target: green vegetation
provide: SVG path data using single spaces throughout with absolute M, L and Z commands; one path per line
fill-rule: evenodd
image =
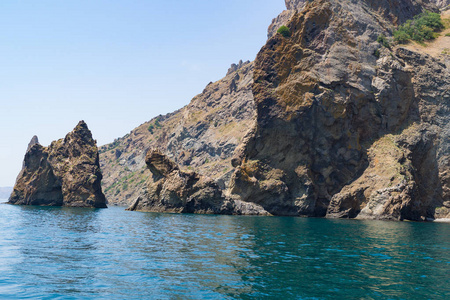
M 450 37 L 450 33 L 448 33 L 444 35 L 447 37 Z
M 159 121 L 159 117 L 157 117 L 153 123 L 149 125 L 148 130 L 151 134 L 153 134 L 155 129 L 158 129 L 162 127 L 162 126 Z
M 407 21 L 404 25 L 399 26 L 398 30 L 394 31 L 394 40 L 399 43 L 406 43 L 411 40 L 422 42 L 426 40 L 430 40 L 435 38 L 438 36 L 437 32 L 443 29 L 444 25 L 442 20 L 440 14 L 427 11 L 418 15 L 413 19 Z
M 160 123 L 159 122 L 159 118 L 156 118 L 154 123 L 156 128 L 161 128 L 162 127 Z
M 107 188 L 104 190 L 106 194 L 107 193 L 111 190 L 115 188 L 117 188 L 116 191 L 116 196 L 119 190 L 120 193 L 120 187 L 121 185 L 123 190 L 127 190 L 128 188 L 128 183 L 131 183 L 130 179 L 135 175 L 135 172 L 132 173 L 122 177 Z
M 114 142 L 107 145 L 103 146 L 99 149 L 99 152 L 100 154 L 110 150 L 112 150 L 120 145 L 120 138 L 116 139 L 115 138 Z
M 446 29 L 450 28 L 450 18 L 446 18 L 448 19 L 442 19 L 442 21 Z
M 277 33 L 280 33 L 283 37 L 287 38 L 291 36 L 291 33 L 288 27 L 284 25 L 280 27 L 277 31 Z
M 148 128 L 148 130 L 152 135 L 153 133 L 154 128 L 155 128 L 153 124 L 150 124 Z
M 385 35 L 382 34 L 378 36 L 377 41 L 379 43 L 383 46 L 387 48 L 390 48 L 390 44 L 388 40 Z
M 373 54 L 375 57 L 380 58 L 380 50 L 378 49 L 376 49 Z

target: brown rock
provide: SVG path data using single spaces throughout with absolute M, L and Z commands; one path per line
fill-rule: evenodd
M 24 161 L 24 167 L 19 176 L 9 200 L 10 204 L 86 207 L 93 207 L 102 208 L 106 207 L 105 198 L 101 189 L 101 183 L 102 175 L 100 169 L 97 147 L 87 126 L 84 121 L 80 121 L 73 131 L 67 134 L 65 138 L 54 142 L 48 147 L 44 147 L 37 143 L 33 143 L 26 153 Z
M 148 180 L 144 191 L 127 210 L 157 212 L 196 213 L 213 213 L 230 214 L 232 210 L 229 204 L 222 195 L 220 188 L 211 180 L 194 172 L 185 172 L 180 170 L 177 165 L 158 150 L 150 150 L 147 154 L 146 159 L 146 163 L 152 174 Z
M 275 34 L 261 50 L 255 61 L 253 92 L 257 110 L 257 126 L 232 162 L 236 167 L 230 186 L 230 194 L 244 201 L 256 202 L 271 214 L 319 216 L 349 217 L 422 220 L 428 217 L 433 218 L 436 210 L 446 215 L 448 183 L 448 123 L 449 76 L 445 65 L 428 56 L 401 48 L 395 51 L 381 47 L 376 40 L 380 34 L 390 35 L 392 24 L 400 24 L 426 8 L 434 9 L 427 1 L 370 1 L 346 2 L 331 0 L 310 1 L 292 16 L 287 25 L 291 32 L 290 38 Z M 389 150 L 379 149 L 390 134 L 397 138 Z M 407 129 L 414 123 L 421 129 L 420 134 Z M 384 157 L 391 163 L 381 164 L 376 162 Z M 381 53 L 379 58 L 374 55 L 376 49 Z M 397 170 L 396 165 L 401 164 L 402 171 Z
M 123 205 L 129 206 L 140 195 L 142 187 L 149 176 L 152 176 L 145 162 L 145 157 L 149 149 L 158 149 L 183 170 L 192 171 L 212 179 L 223 189 L 227 188 L 232 172 L 231 159 L 235 150 L 242 141 L 246 133 L 254 124 L 255 109 L 251 89 L 253 77 L 253 63 L 240 61 L 232 66 L 226 76 L 222 79 L 207 85 L 202 93 L 193 98 L 189 105 L 173 113 L 164 116 L 160 116 L 143 124 L 115 142 L 100 148 L 100 157 L 102 170 L 104 175 L 103 188 L 110 204 Z

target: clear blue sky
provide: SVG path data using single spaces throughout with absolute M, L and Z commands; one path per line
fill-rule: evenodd
M 0 0 L 0 161 L 1 165 L 0 186 L 12 186 L 20 169 L 27 144 L 33 135 L 37 135 L 45 147 L 53 140 L 64 137 L 81 119 L 85 120 L 100 146 L 124 135 L 137 126 L 157 115 L 171 112 L 184 106 L 210 82 L 223 77 L 231 63 L 236 63 L 240 60 L 253 60 L 266 39 L 267 28 L 273 18 L 285 8 L 283 0 L 224 0 L 220 1 L 202 0 L 65 0 Z

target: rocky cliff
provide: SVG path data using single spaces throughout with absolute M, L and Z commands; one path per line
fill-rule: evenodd
M 104 208 L 106 200 L 101 188 L 102 175 L 100 169 L 98 151 L 95 141 L 85 122 L 80 121 L 73 131 L 67 134 L 65 138 L 52 142 L 49 147 L 44 147 L 39 144 L 37 137 L 33 137 L 24 158 L 23 168 L 18 177 L 12 193 L 9 199 L 9 204 L 84 207 Z
M 446 216 L 449 212 L 449 111 L 450 87 L 448 67 L 439 59 L 403 48 L 384 48 L 376 40 L 381 35 L 392 36 L 393 26 L 404 22 L 425 9 L 436 10 L 428 1 L 403 0 L 399 1 L 351 1 L 317 0 L 290 4 L 296 8 L 287 25 L 290 30 L 290 36 L 275 34 L 261 50 L 255 61 L 253 92 L 257 113 L 257 123 L 244 146 L 233 159 L 236 170 L 232 178 L 229 191 L 231 196 L 260 205 L 271 214 L 338 217 L 418 220 Z
M 255 112 L 251 87 L 253 80 L 253 63 L 241 61 L 237 64 L 233 64 L 223 79 L 207 85 L 202 93 L 193 98 L 189 105 L 171 114 L 157 117 L 133 130 L 128 134 L 112 143 L 100 148 L 100 158 L 104 179 L 102 184 L 109 203 L 128 206 L 138 197 L 146 181 L 151 175 L 145 163 L 145 157 L 149 149 L 158 149 L 186 172 L 194 171 L 215 181 L 222 189 L 226 188 L 233 170 L 230 162 L 234 151 L 254 121 Z
M 253 63 L 233 65 L 224 79 L 210 85 L 186 107 L 172 114 L 152 120 L 118 141 L 102 148 L 102 164 L 112 180 L 105 182 L 114 202 L 136 200 L 129 210 L 308 216 L 339 218 L 359 218 L 405 220 L 420 220 L 450 217 L 449 120 L 450 83 L 448 60 L 446 54 L 431 52 L 421 45 L 383 46 L 378 40 L 381 35 L 391 41 L 394 28 L 426 10 L 437 11 L 436 1 L 419 0 L 345 1 L 334 0 L 296 1 L 286 1 L 287 10 L 274 19 L 268 31 L 268 40 Z M 283 35 L 276 31 L 283 24 L 290 30 Z M 447 38 L 443 34 L 435 43 L 440 43 Z

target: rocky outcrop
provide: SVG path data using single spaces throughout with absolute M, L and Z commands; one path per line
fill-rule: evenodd
M 262 207 L 253 203 L 249 203 L 224 197 L 220 188 L 214 181 L 193 171 L 189 172 L 182 171 L 175 162 L 171 160 L 159 150 L 150 150 L 146 156 L 146 164 L 152 175 L 147 181 L 144 188 L 139 195 L 127 210 L 133 211 L 154 212 L 185 213 L 217 214 L 256 215 L 270 215 Z
M 9 199 L 9 204 L 84 207 L 91 207 L 102 208 L 106 207 L 106 201 L 101 188 L 102 175 L 100 170 L 98 153 L 96 142 L 84 121 L 80 121 L 73 131 L 67 134 L 65 138 L 52 142 L 49 147 L 43 147 L 38 142 L 37 137 L 33 137 L 26 152 L 22 171 L 17 179 L 14 189 Z
M 449 9 L 450 7 L 450 0 L 432 0 L 432 2 L 434 2 L 437 6 L 438 7 L 441 9 Z
M 272 38 L 277 32 L 278 29 L 282 26 L 287 24 L 295 13 L 296 12 L 302 9 L 305 4 L 306 0 L 285 0 L 286 8 L 288 8 L 281 13 L 275 18 L 272 21 L 268 28 L 268 33 L 267 35 L 268 39 Z
M 234 212 L 233 202 L 225 199 L 222 195 L 221 189 L 215 182 L 194 172 L 189 172 L 181 171 L 178 166 L 165 155 L 157 150 L 150 150 L 147 154 L 146 159 L 146 163 L 152 175 L 147 182 L 143 192 L 127 210 L 133 210 L 155 212 L 192 213 L 215 214 L 230 214 Z
M 249 62 L 241 62 L 232 65 L 223 79 L 207 85 L 202 93 L 193 98 L 189 105 L 173 113 L 163 116 L 159 116 L 133 130 L 125 136 L 108 145 L 100 147 L 100 159 L 104 178 L 102 182 L 105 193 L 110 204 L 129 206 L 140 194 L 141 187 L 151 174 L 145 163 L 145 156 L 149 149 L 159 149 L 183 170 L 189 172 L 193 170 L 215 181 L 222 189 L 226 188 L 232 173 L 231 158 L 235 149 L 242 141 L 245 134 L 254 122 L 255 111 L 251 89 L 253 78 L 253 64 Z
M 298 5 L 298 11 L 294 13 L 287 24 L 291 32 L 290 38 L 276 33 L 261 50 L 255 61 L 253 92 L 257 111 L 257 124 L 233 159 L 236 168 L 230 184 L 229 194 L 241 200 L 258 204 L 271 214 L 286 215 L 419 220 L 447 215 L 449 182 L 448 132 L 449 116 L 449 72 L 445 65 L 434 58 L 402 48 L 394 49 L 383 48 L 377 41 L 379 35 L 391 36 L 393 24 L 400 24 L 425 9 L 435 9 L 428 1 L 403 0 L 399 1 L 357 1 L 317 0 L 299 4 L 291 2 L 290 8 Z
M 143 125 L 129 135 L 102 149 L 104 168 L 118 173 L 108 185 L 109 192 L 120 198 L 131 182 L 136 186 L 126 197 L 137 199 L 129 209 L 145 211 L 278 215 L 401 220 L 421 220 L 450 217 L 450 112 L 449 105 L 450 93 L 449 70 L 441 56 L 431 56 L 419 51 L 411 51 L 410 47 L 383 47 L 377 40 L 381 34 L 391 39 L 394 27 L 426 10 L 437 11 L 436 1 L 421 0 L 341 1 L 336 0 L 286 1 L 287 8 L 269 27 L 267 44 L 260 51 L 254 63 L 233 64 L 224 79 L 208 85 L 201 95 L 194 98 L 188 106 L 172 114 L 161 116 Z M 285 24 L 291 33 L 284 37 L 275 31 Z M 162 151 L 149 151 L 145 165 L 143 156 L 152 147 Z M 253 108 L 252 100 L 256 109 L 256 120 Z

